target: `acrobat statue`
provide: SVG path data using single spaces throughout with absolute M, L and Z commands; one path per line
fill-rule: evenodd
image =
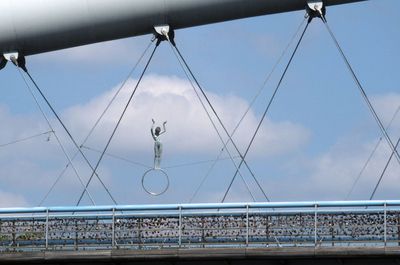
M 163 130 L 162 132 L 160 127 L 156 127 L 154 130 L 155 122 L 153 118 L 152 121 L 151 134 L 154 140 L 154 169 L 160 169 L 161 160 L 162 150 L 163 150 L 161 141 L 160 140 L 160 135 L 165 133 L 166 131 L 166 126 L 167 121 L 166 120 L 163 124 Z

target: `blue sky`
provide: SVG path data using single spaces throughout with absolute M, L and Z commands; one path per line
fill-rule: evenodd
M 268 195 L 275 201 L 306 200 L 343 200 L 380 136 L 380 132 L 320 19 L 314 20 L 310 26 L 251 152 L 248 161 Z M 167 168 L 174 165 L 214 159 L 222 146 L 206 117 L 169 46 L 164 42 L 157 52 L 137 96 L 109 149 L 109 153 L 148 165 L 152 164 L 153 143 L 149 132 L 152 117 L 159 123 L 168 119 L 167 133 L 163 135 L 164 151 L 163 165 L 170 176 L 171 185 L 167 193 L 159 197 L 151 197 L 142 190 L 140 179 L 146 169 L 106 156 L 98 171 L 120 204 L 188 202 L 209 168 L 210 164 L 173 168 Z M 176 42 L 230 131 L 247 107 L 303 19 L 304 11 L 239 20 L 176 31 Z M 143 36 L 27 57 L 28 67 L 75 137 L 81 141 L 151 39 L 151 36 Z M 386 125 L 400 104 L 398 64 L 400 57 L 400 19 L 396 12 L 400 7 L 400 2 L 393 0 L 378 0 L 327 8 L 327 19 L 383 121 Z M 66 160 L 53 137 L 47 142 L 47 135 L 25 142 L 0 149 L 0 199 L 3 206 L 34 206 L 38 204 L 65 166 Z M 0 74 L 0 120 L 4 126 L 0 134 L 1 144 L 49 130 L 15 69 L 9 64 Z M 240 148 L 244 150 L 288 59 L 286 55 L 249 114 L 235 138 Z M 229 159 L 219 162 L 194 200 L 198 202 L 215 202 L 220 200 L 235 170 Z M 367 200 L 391 152 L 383 141 L 377 152 L 349 198 Z M 140 71 L 136 71 L 128 85 L 86 145 L 92 148 L 102 149 Z M 44 205 L 75 204 L 82 188 L 72 171 L 68 170 L 47 199 Z M 397 199 L 400 168 L 394 160 L 376 195 L 376 199 Z M 251 201 L 242 182 L 237 179 L 227 201 Z M 89 189 L 98 204 L 110 204 L 109 200 L 99 184 L 95 181 Z M 50 113 L 46 111 L 70 154 L 76 151 Z M 264 200 L 246 170 L 242 173 L 258 201 Z M 76 159 L 76 166 L 82 178 L 87 179 L 90 173 L 82 159 Z M 400 135 L 399 116 L 388 131 L 395 142 Z M 94 165 L 99 154 L 84 149 Z M 156 189 L 162 180 L 156 177 L 152 184 Z M 230 146 L 231 153 L 236 156 L 234 149 Z M 84 204 L 91 203 L 85 197 Z

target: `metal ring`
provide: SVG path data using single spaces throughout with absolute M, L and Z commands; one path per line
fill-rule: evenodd
M 161 169 L 157 169 L 153 168 L 148 170 L 143 174 L 142 179 L 142 186 L 146 193 L 147 193 L 153 196 L 159 196 L 163 194 L 168 190 L 170 183 L 168 174 L 163 170 Z M 146 177 L 148 173 L 152 172 L 153 171 L 160 171 L 165 177 L 167 181 L 167 184 L 165 188 L 160 192 L 159 193 L 153 192 L 147 189 L 144 184 L 145 178 Z

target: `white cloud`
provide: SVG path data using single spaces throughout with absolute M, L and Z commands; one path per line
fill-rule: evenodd
M 335 200 L 368 200 L 390 155 L 390 150 L 383 141 L 372 159 L 363 173 L 349 197 L 347 196 L 360 172 L 372 151 L 376 142 L 374 140 L 369 143 L 350 143 L 350 141 L 341 139 L 328 150 L 313 157 L 296 157 L 296 161 L 290 161 L 290 168 L 286 167 L 281 177 L 265 180 L 264 186 L 268 194 L 274 201 Z M 400 167 L 395 159 L 393 159 L 373 199 L 398 199 L 398 184 L 400 181 Z M 281 161 L 284 165 L 289 163 Z
M 140 152 L 152 150 L 152 140 L 150 135 L 151 119 L 154 118 L 159 126 L 164 121 L 168 121 L 166 134 L 162 136 L 162 141 L 169 152 L 186 153 L 192 154 L 214 152 L 222 147 L 220 141 L 190 85 L 187 81 L 174 77 L 152 75 L 144 79 L 137 92 L 116 135 L 112 145 L 113 150 L 125 152 L 129 151 Z M 292 151 L 306 142 L 309 136 L 308 130 L 301 126 L 288 121 L 280 122 L 274 122 L 267 120 L 261 129 L 251 154 L 274 155 Z M 89 131 L 92 125 L 108 103 L 117 88 L 115 88 L 83 105 L 70 108 L 64 116 L 72 126 L 74 132 L 78 133 L 82 139 L 85 133 Z M 207 94 L 230 132 L 234 127 L 248 106 L 246 101 L 238 97 L 230 95 L 222 96 L 212 93 Z M 122 92 L 95 132 L 94 137 L 89 143 L 93 146 L 103 146 L 115 125 L 118 118 L 124 107 L 137 80 L 130 80 L 129 84 Z M 249 142 L 259 120 L 260 119 L 251 110 L 235 136 L 238 146 L 243 149 Z M 226 140 L 226 135 L 218 125 L 222 136 Z
M 351 144 L 347 142 L 338 143 L 338 144 L 328 152 L 314 161 L 314 172 L 310 180 L 310 185 L 325 192 L 332 199 L 335 195 L 337 199 L 345 199 L 352 186 L 365 164 L 375 145 L 375 141 L 365 145 L 355 144 Z M 362 174 L 350 197 L 360 199 L 369 199 L 369 198 L 390 155 L 390 150 L 383 140 L 379 147 L 365 170 Z M 397 188 L 395 184 L 399 181 L 398 176 L 400 172 L 400 168 L 394 158 L 391 165 L 386 173 L 377 193 L 375 198 L 381 198 L 385 195 L 393 196 Z
M 111 146 L 110 152 L 123 155 L 125 154 L 148 155 L 153 152 L 153 144 L 150 134 L 151 118 L 155 118 L 159 124 L 168 119 L 167 132 L 163 137 L 165 155 L 174 153 L 187 156 L 206 155 L 214 156 L 222 146 L 189 83 L 177 77 L 159 76 L 153 75 L 144 79 Z M 43 136 L 1 149 L 0 185 L 2 189 L 8 189 L 6 204 L 15 205 L 24 205 L 26 197 L 33 206 L 39 202 L 65 166 L 66 161 L 53 136 L 50 142 L 46 142 L 47 136 Z M 289 121 L 277 122 L 266 120 L 256 141 L 251 155 L 261 157 L 291 152 L 307 141 L 309 136 L 308 130 Z M 117 87 L 84 104 L 72 107 L 60 114 L 79 143 L 83 138 L 116 91 Z M 17 115 L 10 112 L 3 106 L 0 110 L 0 121 L 6 125 L 0 133 L 1 139 L 6 142 L 47 131 L 47 126 L 42 117 L 38 115 Z M 234 95 L 223 96 L 207 92 L 216 109 L 229 130 L 233 129 L 236 123 L 249 105 L 246 101 Z M 136 81 L 130 80 L 129 85 L 125 88 L 88 143 L 92 147 L 101 149 L 114 126 Z M 70 168 L 45 203 L 64 200 L 68 203 L 74 203 L 68 200 L 79 195 L 81 186 Z M 251 110 L 235 138 L 239 146 L 243 149 L 250 139 L 259 119 Z M 99 170 L 102 178 L 108 185 L 117 186 L 115 176 L 111 179 L 111 169 L 106 162 Z M 57 125 L 55 129 L 71 155 L 74 149 L 61 128 Z M 76 159 L 76 165 L 83 178 L 87 179 L 90 174 L 86 164 L 80 159 Z M 90 189 L 95 198 L 105 193 L 96 181 Z M 57 124 L 56 120 L 50 119 L 53 125 Z M 179 192 L 172 197 L 179 198 Z M 220 128 L 221 133 L 225 139 L 225 135 Z
M 33 206 L 39 202 L 65 167 L 67 160 L 63 154 L 54 136 L 51 136 L 48 142 L 49 134 L 41 134 L 50 130 L 41 116 L 16 114 L 9 112 L 5 106 L 0 106 L 0 122 L 4 125 L 0 133 L 0 200 L 1 198 L 0 207 L 26 205 L 25 197 Z M 50 199 L 57 194 L 70 194 L 74 192 L 78 193 L 82 188 L 78 180 L 70 166 L 50 197 Z M 78 172 L 85 181 L 90 173 L 86 165 L 79 156 L 74 162 Z M 64 143 L 69 153 L 72 154 L 72 147 L 71 143 L 62 132 L 61 128 L 55 126 L 58 135 Z M 101 168 L 102 178 L 107 184 L 111 182 L 107 169 Z M 91 191 L 96 191 L 100 189 L 97 181 L 93 181 L 93 185 L 91 185 Z M 50 119 L 53 125 L 57 124 L 55 120 Z M 26 140 L 16 143 L 14 142 L 22 139 Z M 68 201 L 68 203 L 74 203 L 74 201 Z M 4 145 L 8 143 L 13 143 L 9 145 Z
M 311 200 L 317 199 L 338 200 L 344 200 L 346 197 L 376 145 L 379 140 L 378 136 L 366 142 L 350 134 L 345 137 L 338 139 L 337 142 L 326 151 L 314 157 L 302 159 L 292 166 L 298 168 L 301 177 L 296 179 L 295 178 L 275 184 L 289 196 L 298 200 L 304 199 Z M 378 148 L 359 179 L 349 199 L 369 199 L 376 184 L 383 171 L 391 153 L 390 148 L 383 137 Z M 376 199 L 397 199 L 400 177 L 400 166 L 394 156 L 391 162 L 374 197 Z M 374 107 L 382 119 L 384 124 L 388 124 L 396 110 L 400 105 L 400 95 L 395 93 L 373 96 Z M 391 132 L 392 141 L 396 143 L 399 136 L 399 128 L 398 123 L 399 117 L 395 118 Z
M 302 153 L 298 154 L 286 161 L 281 161 L 282 165 L 278 169 L 279 178 L 269 178 L 264 181 L 264 186 L 273 200 L 278 201 L 321 200 L 344 200 L 379 140 L 380 135 L 375 133 L 371 135 L 369 130 L 362 132 L 350 130 L 347 134 L 337 139 L 333 145 L 311 156 Z M 368 200 L 389 158 L 391 151 L 384 138 L 383 138 L 377 150 L 359 179 L 349 199 Z M 400 180 L 400 166 L 394 156 L 373 199 L 398 199 L 398 192 Z M 400 104 L 400 94 L 391 93 L 372 97 L 376 110 L 386 125 L 392 119 L 394 113 Z M 397 117 L 390 132 L 393 142 L 397 141 L 400 136 L 398 121 L 400 117 Z M 371 123 L 376 130 L 375 124 Z
M 0 104 L 0 122 L 5 125 L 0 132 L 0 138 L 2 141 L 0 145 L 5 143 L 19 138 L 23 138 L 31 135 L 36 132 L 37 133 L 48 131 L 45 127 L 43 123 L 37 122 L 36 117 L 25 116 L 19 115 L 15 115 L 9 112 L 9 110 L 4 106 Z
M 23 207 L 28 206 L 28 204 L 24 197 L 21 195 L 11 193 L 7 192 L 0 191 L 0 207 L 4 208 L 7 207 Z
M 273 200 L 343 200 L 349 190 L 375 145 L 377 138 L 366 142 L 362 139 L 347 135 L 341 138 L 327 150 L 312 157 L 301 155 L 300 148 L 310 138 L 310 131 L 299 125 L 286 120 L 279 122 L 266 120 L 256 140 L 251 155 L 258 158 L 265 158 L 280 155 L 293 156 L 296 161 L 291 160 L 290 167 L 284 168 L 289 162 L 282 162 L 284 178 L 274 179 L 260 179 Z M 214 155 L 219 149 L 221 145 L 189 83 L 179 78 L 153 75 L 144 79 L 112 144 L 112 153 L 117 154 L 137 153 L 147 155 L 152 152 L 152 140 L 150 134 L 151 118 L 155 118 L 158 124 L 168 119 L 167 133 L 163 135 L 164 151 L 188 156 L 201 154 Z M 22 205 L 25 201 L 18 193 L 33 192 L 42 192 L 51 184 L 65 160 L 55 144 L 43 149 L 44 138 L 0 155 L 3 159 L 7 158 L 0 172 L 2 176 L 1 185 L 11 189 L 6 192 L 16 192 L 14 197 L 7 193 L 7 203 L 14 201 Z M 82 139 L 117 89 L 116 87 L 85 104 L 72 107 L 63 113 L 66 123 L 71 125 L 71 131 Z M 381 145 L 355 189 L 350 199 L 368 199 L 371 192 L 391 152 L 383 140 Z M 38 117 L 20 117 L 10 113 L 4 108 L 0 108 L 0 121 L 8 125 L 1 133 L 2 137 L 17 138 L 47 128 Z M 100 149 L 108 138 L 136 82 L 130 79 L 129 85 L 125 88 L 96 131 L 88 145 Z M 231 95 L 223 96 L 207 92 L 216 109 L 229 130 L 233 129 L 236 123 L 248 106 L 247 102 L 241 98 Z M 393 160 L 375 198 L 395 199 L 398 189 L 400 166 Z M 400 96 L 396 94 L 374 96 L 377 110 L 387 122 L 400 103 Z M 248 142 L 260 118 L 251 110 L 235 138 L 242 151 Z M 229 200 L 249 200 L 247 193 L 239 179 L 229 196 Z M 67 193 L 80 185 L 70 170 L 68 175 L 62 183 L 62 194 Z M 99 170 L 107 183 L 113 183 L 111 171 L 106 165 Z M 221 197 L 222 192 L 217 187 L 208 193 L 208 201 Z M 78 164 L 80 172 L 85 168 L 83 176 L 87 177 L 89 171 L 81 160 Z M 179 194 L 173 194 L 174 198 L 180 198 Z M 40 148 L 41 152 L 39 158 L 37 152 Z M 44 165 L 42 161 L 52 161 Z M 93 187 L 99 192 L 98 185 Z M 56 154 L 60 159 L 53 159 Z M 25 179 L 26 174 L 31 177 Z
M 375 96 L 374 96 L 372 101 L 374 107 L 377 111 L 380 118 L 381 116 L 382 121 L 385 126 L 387 126 L 400 106 L 400 94 L 394 93 L 391 93 L 387 94 Z M 392 129 L 400 129 L 399 123 L 398 121 L 400 120 L 399 113 L 397 113 L 397 116 L 392 124 Z

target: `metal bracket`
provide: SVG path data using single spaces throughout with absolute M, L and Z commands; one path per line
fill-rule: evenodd
M 4 53 L 3 55 L 6 60 L 10 62 L 15 62 L 17 61 L 19 57 L 19 53 L 17 52 L 12 52 L 8 53 Z
M 325 19 L 326 9 L 323 1 L 319 0 L 308 0 L 307 3 L 307 12 L 309 16 L 309 20 L 310 22 L 313 18 L 318 17 L 322 19 Z
M 12 62 L 15 66 L 19 67 L 25 71 L 26 72 L 27 70 L 25 64 L 26 64 L 25 57 L 17 52 L 11 52 L 7 53 L 4 53 L 3 56 L 6 61 Z M 0 70 L 1 68 L 1 63 L 0 65 Z
M 0 70 L 4 68 L 6 65 L 8 61 L 6 60 L 4 56 L 0 56 Z
M 155 37 L 157 40 L 157 45 L 158 45 L 163 41 L 168 41 L 173 45 L 175 46 L 174 38 L 175 36 L 174 32 L 169 25 L 157 25 L 159 26 L 154 26 L 155 33 Z
M 168 39 L 169 38 L 170 26 L 168 25 L 158 25 L 160 26 L 155 26 L 154 28 L 157 34 L 164 36 Z

